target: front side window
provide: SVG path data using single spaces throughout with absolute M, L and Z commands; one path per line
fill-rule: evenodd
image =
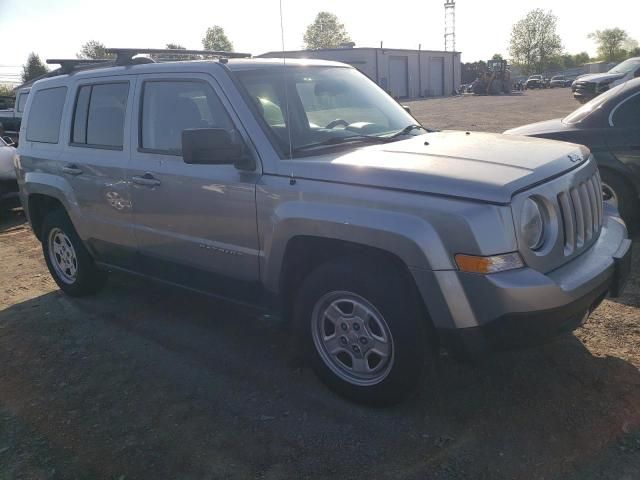
M 140 147 L 144 150 L 154 151 L 174 155 L 182 155 L 182 131 L 186 129 L 209 128 L 220 128 L 230 131 L 234 128 L 222 104 L 210 85 L 197 81 L 160 81 L 152 80 L 144 83 L 143 88 Z
M 66 87 L 57 87 L 49 89 L 41 90 L 36 92 L 29 114 L 26 137 L 28 141 L 47 143 L 58 143 L 62 113 L 65 101 L 67 89 Z
M 631 127 L 640 128 L 640 93 L 636 93 L 635 95 L 625 101 L 617 107 L 612 117 L 612 125 L 619 128 Z
M 254 111 L 268 127 L 273 138 L 286 159 L 289 153 L 289 140 L 293 156 L 303 156 L 321 148 L 341 148 L 336 145 L 352 146 L 356 141 L 391 141 L 407 127 L 415 126 L 411 134 L 424 133 L 424 129 L 416 125 L 416 121 L 394 100 L 364 75 L 352 68 L 315 66 L 292 66 L 284 68 L 247 70 L 235 72 L 255 107 Z
M 123 145 L 124 123 L 129 87 L 129 82 L 126 82 L 100 84 L 80 86 L 77 96 L 73 120 L 72 139 L 72 144 L 121 149 Z

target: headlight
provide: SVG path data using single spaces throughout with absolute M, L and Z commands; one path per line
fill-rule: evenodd
M 540 206 L 536 200 L 532 198 L 528 198 L 523 205 L 521 217 L 521 229 L 522 237 L 530 249 L 535 251 L 541 248 L 544 242 L 544 220 Z

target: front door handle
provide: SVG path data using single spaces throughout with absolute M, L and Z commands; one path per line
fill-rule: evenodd
M 82 169 L 81 169 L 74 164 L 69 164 L 62 167 L 62 171 L 67 174 L 75 176 L 80 174 L 83 173 Z
M 151 186 L 149 187 L 158 186 L 161 184 L 160 180 L 156 179 L 152 174 L 148 172 L 141 176 L 133 176 L 132 179 L 133 183 L 144 186 Z

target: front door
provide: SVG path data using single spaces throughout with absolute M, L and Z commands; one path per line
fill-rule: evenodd
M 200 128 L 225 128 L 235 135 L 242 136 L 237 118 L 233 117 L 213 78 L 207 75 L 182 76 L 169 74 L 139 76 L 134 121 L 139 128 L 134 129 L 132 159 L 126 176 L 132 193 L 132 217 L 142 271 L 147 274 L 189 287 L 240 297 L 251 294 L 250 289 L 257 286 L 259 275 L 259 249 L 256 221 L 256 184 L 260 176 L 260 168 L 250 172 L 238 170 L 234 165 L 185 164 L 181 152 L 181 137 L 183 129 Z M 248 283 L 247 288 L 238 287 L 232 280 Z

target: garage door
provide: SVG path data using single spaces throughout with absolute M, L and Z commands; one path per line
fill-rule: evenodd
M 430 57 L 430 70 L 428 90 L 430 96 L 444 96 L 444 57 Z
M 404 56 L 389 56 L 389 86 L 392 96 L 400 98 L 408 97 L 408 57 Z

